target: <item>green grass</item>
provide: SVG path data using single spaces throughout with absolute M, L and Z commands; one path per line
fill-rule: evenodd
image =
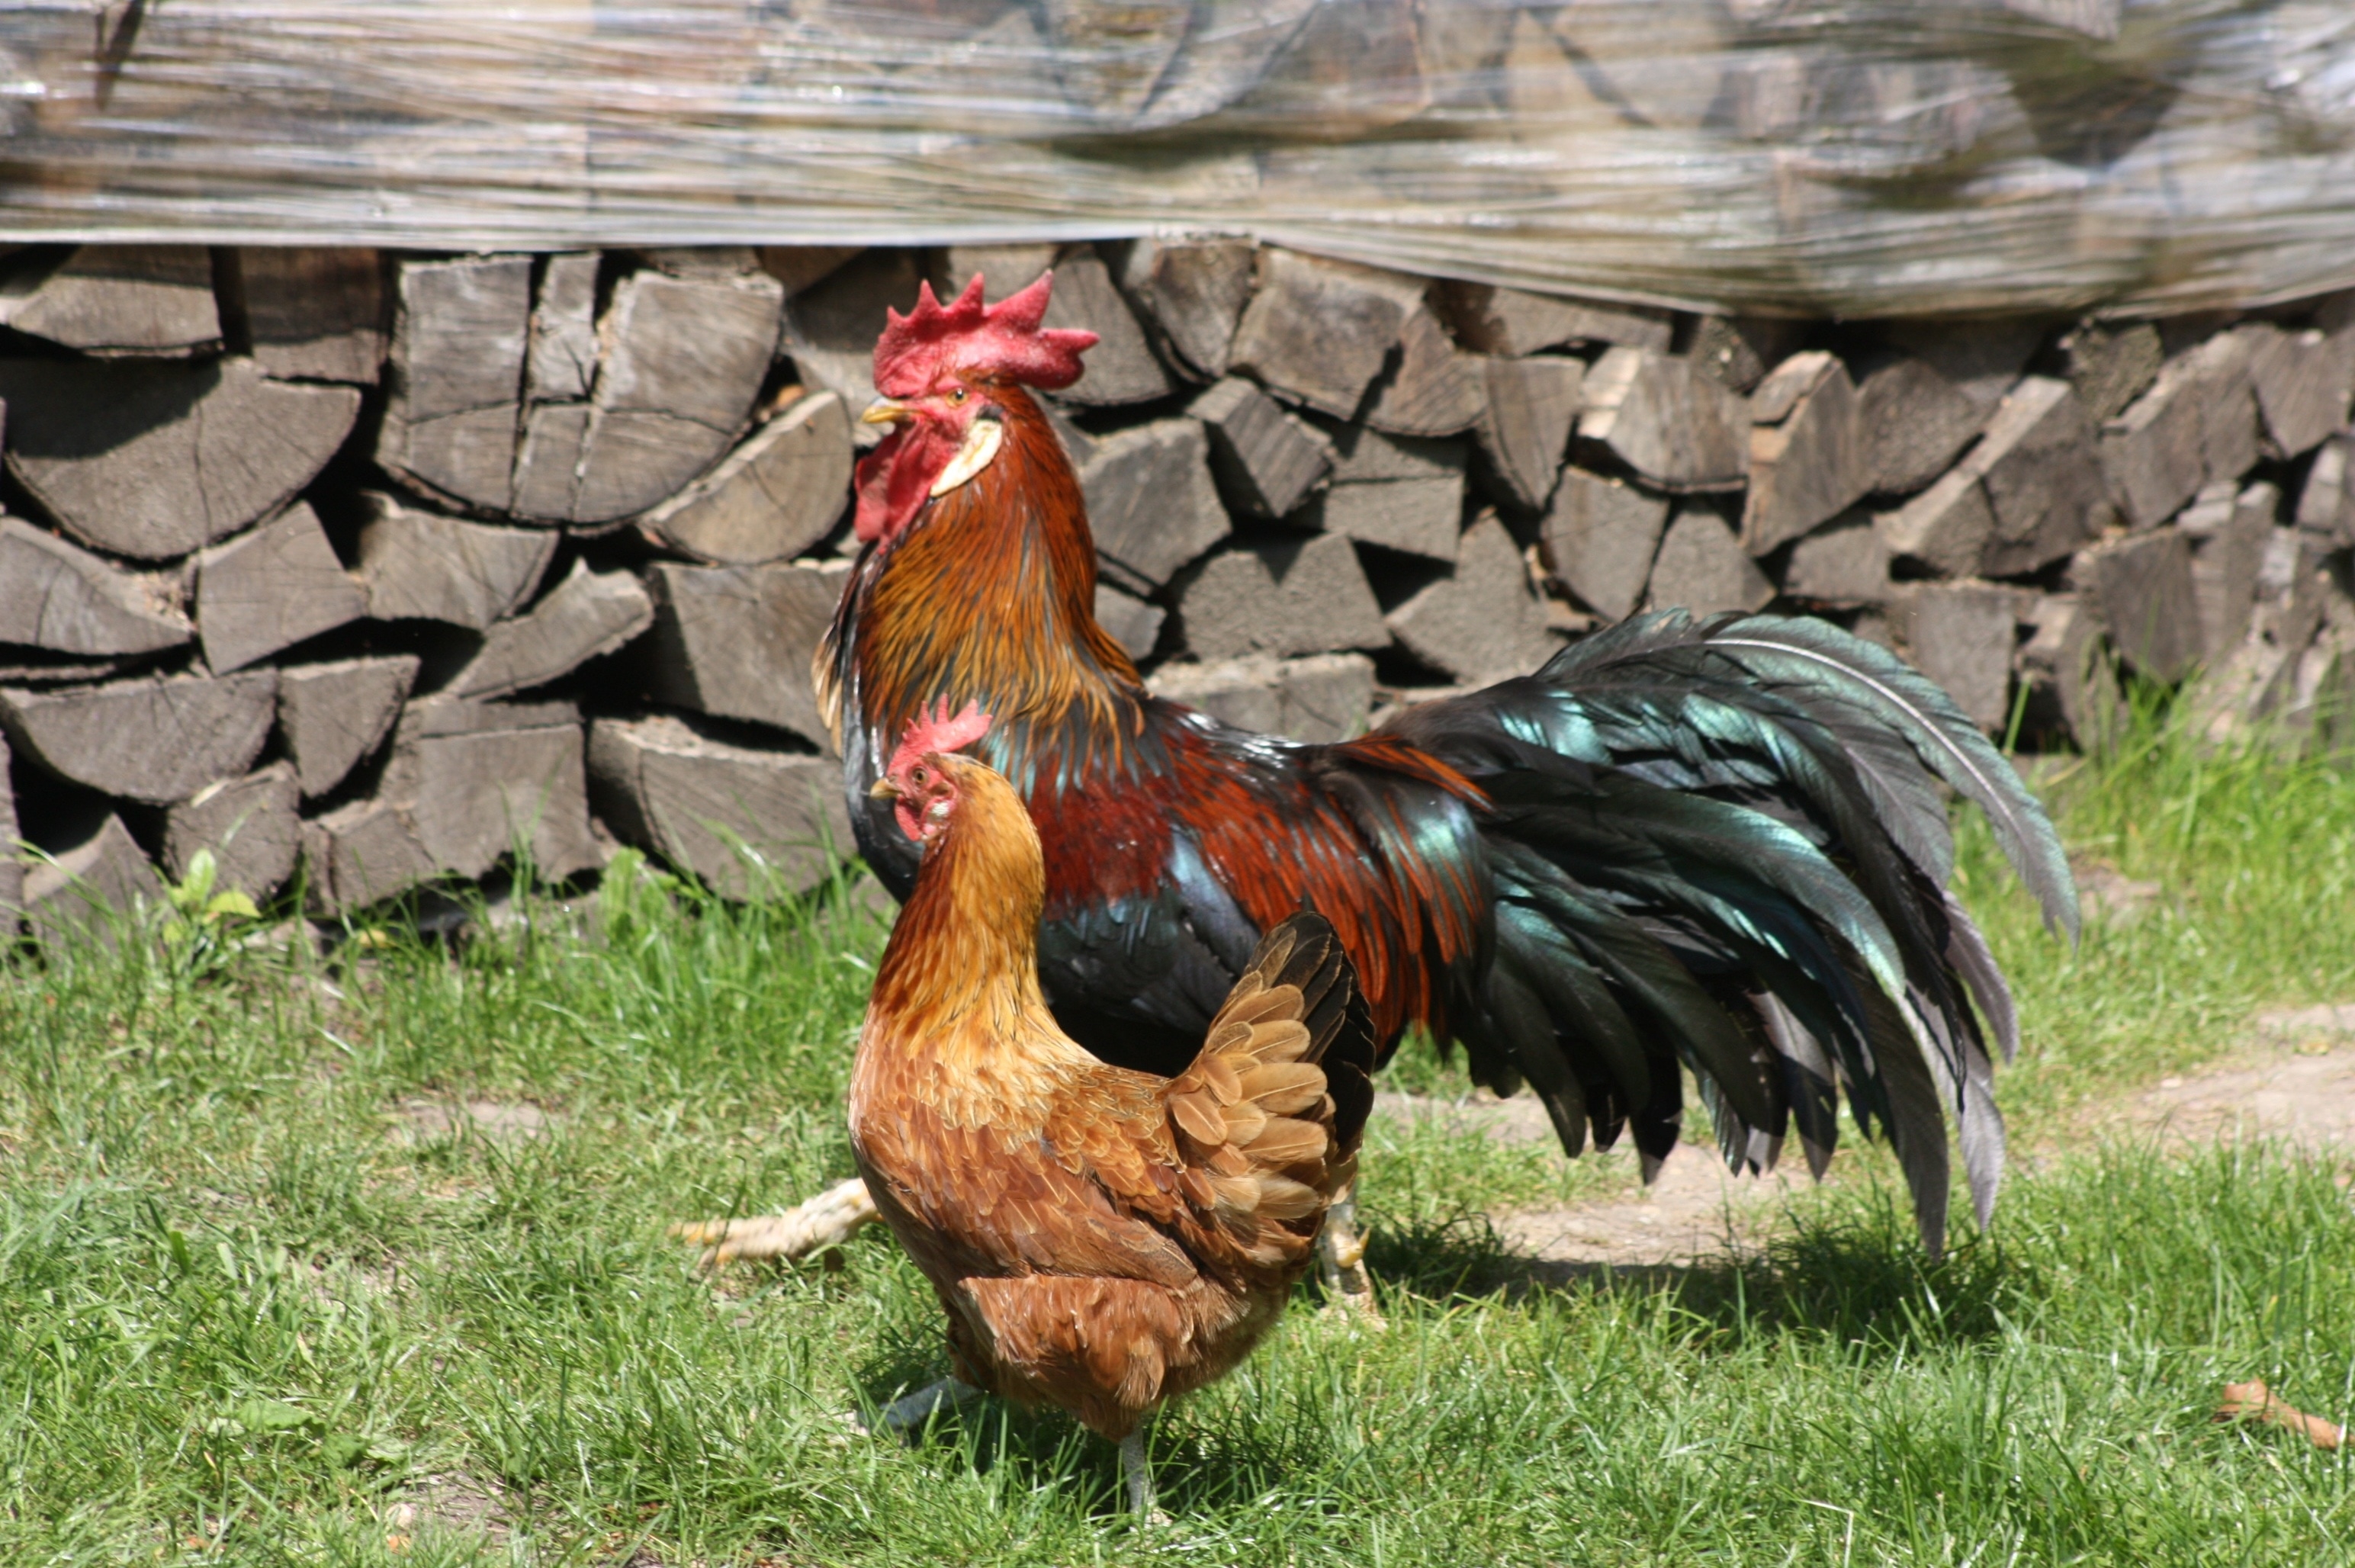
M 1117 1513 L 1112 1452 L 1063 1419 L 989 1410 L 912 1449 L 854 1435 L 841 1413 L 944 1371 L 937 1306 L 887 1238 L 870 1232 L 836 1269 L 701 1281 L 664 1223 L 785 1203 L 848 1169 L 838 1102 L 879 931 L 849 908 L 672 906 L 645 882 L 585 923 L 553 907 L 458 953 L 398 943 L 333 963 L 281 951 L 133 942 L 0 978 L 0 1563 L 2187 1563 L 2342 1561 L 2355 1531 L 2355 1465 L 2276 1433 L 2209 1423 L 2220 1382 L 2261 1374 L 2302 1405 L 2342 1418 L 2355 1400 L 2355 1222 L 2339 1168 L 2260 1146 L 2178 1152 L 2073 1137 L 2085 1103 L 2234 1046 L 2254 1008 L 2355 996 L 2355 784 L 2328 769 L 2262 759 L 2205 762 L 2156 733 L 2121 761 L 2055 783 L 2071 847 L 2168 891 L 2133 923 L 2095 923 L 2073 954 L 2046 940 L 1976 832 L 1963 874 L 2020 990 L 2029 1045 L 2003 1083 L 2019 1139 L 2050 1156 L 2009 1186 L 1997 1226 L 1926 1264 L 1883 1158 L 1842 1152 L 1847 1179 L 1797 1206 L 1786 1239 L 1738 1265 L 1585 1281 L 1507 1254 L 1482 1216 L 1602 1189 L 1625 1173 L 1423 1130 L 1383 1133 L 1365 1162 L 1387 1333 L 1316 1313 L 1313 1289 L 1240 1374 L 1167 1413 L 1153 1438 L 1171 1525 L 1138 1532 Z M 542 1130 L 517 1134 L 416 1109 L 474 1102 L 538 1108 Z M 1410 1059 L 1401 1080 L 1444 1092 L 1449 1070 Z

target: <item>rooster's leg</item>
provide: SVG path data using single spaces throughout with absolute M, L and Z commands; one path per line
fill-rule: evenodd
M 1320 1272 L 1326 1286 L 1337 1301 L 1373 1323 L 1381 1321 L 1369 1275 L 1363 1264 L 1364 1241 L 1355 1223 L 1354 1181 L 1332 1201 L 1317 1243 Z
M 677 1224 L 671 1233 L 690 1243 L 704 1245 L 701 1265 L 714 1269 L 736 1259 L 794 1261 L 847 1241 L 879 1215 L 862 1179 L 853 1178 L 779 1215 Z
M 985 1397 L 985 1391 L 953 1378 L 943 1378 L 890 1403 L 879 1411 L 874 1428 L 867 1429 L 910 1440 L 935 1415 L 944 1411 L 958 1411 Z
M 1161 1518 L 1146 1451 L 1146 1424 L 1141 1424 L 1120 1441 L 1119 1449 L 1123 1475 L 1132 1512 L 1147 1520 L 1157 1520 Z

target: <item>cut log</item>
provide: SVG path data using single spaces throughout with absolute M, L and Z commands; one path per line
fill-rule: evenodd
M 783 346 L 805 384 L 837 391 L 855 418 L 878 398 L 872 379 L 873 349 L 889 307 L 904 313 L 914 308 L 919 283 L 925 281 L 923 251 L 879 249 L 867 251 L 857 266 L 844 267 L 789 298 L 784 314 Z M 882 439 L 880 427 L 854 424 L 854 433 L 863 446 Z
M 1400 353 L 1377 380 L 1364 411 L 1364 422 L 1378 431 L 1404 436 L 1444 437 L 1471 430 L 1479 421 L 1486 401 L 1484 358 L 1460 350 L 1428 307 L 1418 304 L 1407 315 L 1400 330 Z
M 1458 341 L 1477 353 L 1516 357 L 1572 345 L 1619 345 L 1667 353 L 1674 332 L 1669 312 L 1581 301 L 1479 283 L 1449 281 L 1437 290 L 1437 307 Z
M 1200 421 L 1209 435 L 1212 473 L 1230 508 L 1248 516 L 1272 519 L 1289 516 L 1332 469 L 1335 454 L 1327 438 L 1299 417 L 1288 412 L 1250 381 L 1230 376 L 1199 394 L 1188 408 L 1188 415 Z
M 1127 296 L 1138 308 L 1174 364 L 1202 380 L 1224 376 L 1235 331 L 1252 292 L 1255 249 L 1248 240 L 1177 241 L 1142 239 L 1122 244 L 1114 253 L 1114 278 Z
M 96 355 L 185 353 L 219 341 L 222 335 L 214 290 L 210 253 L 200 246 L 104 244 L 79 246 L 53 269 L 19 273 L 0 283 L 0 325 L 77 350 Z
M 2033 572 L 2067 555 L 2099 528 L 2110 512 L 2106 488 L 2093 446 L 2093 430 L 2085 409 L 2066 383 L 2050 378 L 2028 377 L 2002 400 L 1981 440 L 1957 469 L 1976 474 L 1986 492 L 1994 528 L 1979 566 L 1984 575 L 2003 576 Z
M 2110 494 L 2131 528 L 2148 528 L 2174 516 L 2199 490 L 2207 476 L 2203 456 L 2204 429 L 2200 389 L 2188 365 L 2167 366 L 2146 392 L 2102 426 L 2098 447 Z
M 1210 471 L 1209 441 L 1201 425 L 1189 418 L 1155 421 L 1115 432 L 1095 443 L 1077 470 L 1103 567 L 1122 586 L 1143 596 L 1157 590 L 1179 569 L 1227 537 L 1231 528 Z
M 2019 649 L 2016 672 L 2023 687 L 2022 734 L 2061 736 L 2088 753 L 2103 751 L 2119 735 L 2127 713 L 2109 650 L 2095 617 L 2076 594 L 2039 595 L 2028 614 L 2033 634 Z
M 349 912 L 435 880 L 439 871 L 420 840 L 410 813 L 401 805 L 372 800 L 353 802 L 302 825 L 302 858 L 305 871 L 307 907 L 314 916 L 328 917 Z
M 2018 590 L 1985 582 L 1908 583 L 1891 598 L 1891 622 L 1914 667 L 1946 690 L 1965 714 L 1983 730 L 1999 734 L 2011 716 L 2010 688 L 2021 595 Z
M 1259 254 L 1255 292 L 1240 322 L 1229 355 L 1231 368 L 1290 400 L 1345 419 L 1354 413 L 1396 344 L 1409 311 L 1418 302 L 1419 285 L 1397 274 L 1269 248 Z
M 1874 524 L 1892 555 L 1950 578 L 1975 574 L 1994 536 L 1994 516 L 1976 472 L 1966 466 L 1948 472 L 1928 489 L 1893 511 L 1875 514 Z
M 1565 357 L 1540 357 L 1523 359 L 1490 358 L 1484 367 L 1485 407 L 1475 432 L 1485 471 L 1497 499 L 1528 513 L 1542 510 L 1552 495 L 1580 411 L 1585 368 L 1579 360 Z
M 378 800 L 405 808 L 419 844 L 438 871 L 476 879 L 520 846 L 541 878 L 556 881 L 602 863 L 602 856 L 588 827 L 581 728 L 570 704 L 502 704 L 435 697 L 408 704 L 398 722 Z
M 1099 343 L 1083 357 L 1083 373 L 1077 382 L 1055 394 L 1060 400 L 1086 407 L 1124 406 L 1168 397 L 1178 386 L 1156 356 L 1142 323 L 1115 287 L 1104 261 L 1089 250 L 1065 253 L 1056 267 L 1052 295 L 1042 325 L 1049 328 L 1082 328 L 1098 334 Z
M 1697 372 L 1739 393 L 1748 394 L 1774 366 L 1794 352 L 1804 336 L 1804 326 L 1798 322 L 1776 318 L 1703 315 L 1695 332 L 1689 356 Z
M 553 557 L 558 539 L 547 530 L 492 527 L 413 509 L 381 493 L 363 492 L 358 571 L 368 600 L 368 614 L 378 620 L 423 619 L 484 631 L 517 608 L 534 590 Z
M 2120 413 L 2151 384 L 2160 368 L 2163 350 L 2158 330 L 2151 323 L 2111 324 L 2087 322 L 2061 339 L 2060 347 L 2067 378 L 2090 419 L 2098 424 Z
M 270 522 L 195 558 L 197 615 L 206 662 L 215 673 L 228 673 L 319 634 L 362 618 L 368 612 L 368 594 L 341 564 L 311 506 L 299 500 Z
M 1154 654 L 1167 611 L 1101 581 L 1096 587 L 1094 611 L 1098 624 L 1120 644 L 1133 660 L 1145 661 Z
M 361 400 L 357 388 L 288 384 L 266 379 L 247 358 L 190 363 L 0 360 L 0 401 L 8 408 L 7 465 L 16 477 L 70 534 L 96 548 L 141 560 L 176 559 L 244 528 L 283 505 L 317 475 L 351 431 Z
M 176 882 L 186 880 L 197 850 L 209 848 L 215 860 L 217 888 L 241 891 L 259 901 L 276 892 L 293 874 L 301 847 L 301 823 L 296 810 L 300 794 L 292 764 L 279 761 L 242 778 L 216 782 L 165 813 L 162 860 Z
M 2076 573 L 2113 645 L 2137 669 L 2156 681 L 2172 684 L 2188 675 L 2202 657 L 2202 631 L 2187 539 L 2178 530 L 2163 530 L 2097 546 L 2078 559 Z
M 1465 441 L 1396 435 L 1361 425 L 1318 420 L 1317 427 L 1331 443 L 1334 454 L 1333 480 L 1337 484 L 1357 484 L 1404 480 L 1459 479 L 1465 474 L 1469 447 Z
M 1763 556 L 1843 512 L 1865 495 L 1872 480 L 1856 393 L 1844 365 L 1828 354 L 1812 350 L 1786 359 L 1768 381 L 1806 383 L 1792 394 L 1786 409 L 1761 413 L 1749 436 L 1750 481 L 1742 528 L 1742 544 L 1754 555 Z
M 1740 545 L 1737 537 L 1721 516 L 1703 506 L 1679 506 L 1662 538 L 1651 567 L 1646 604 L 1652 609 L 1681 608 L 1698 615 L 1726 609 L 1759 610 L 1773 599 L 1775 588 Z
M 116 815 L 108 814 L 77 843 L 44 846 L 51 859 L 36 861 L 25 869 L 21 894 L 27 933 L 47 949 L 91 942 L 111 949 L 123 924 L 141 902 L 161 904 L 165 892 L 147 858 Z
M 1179 593 L 1178 611 L 1185 648 L 1203 663 L 1260 653 L 1284 656 L 1387 646 L 1391 638 L 1350 541 L 1337 534 L 1318 534 L 1303 539 L 1235 549 L 1210 558 Z
M 1797 541 L 1783 576 L 1783 592 L 1820 604 L 1843 606 L 1881 603 L 1891 594 L 1891 554 L 1885 539 L 1869 517 L 1853 513 Z
M 525 396 L 531 402 L 572 402 L 588 399 L 593 388 L 599 357 L 597 290 L 601 257 L 593 251 L 554 254 L 544 259 L 537 296 L 531 312 L 526 360 Z
M 1481 683 L 1530 673 L 1559 646 L 1548 632 L 1544 612 L 1530 586 L 1521 552 L 1494 515 L 1482 517 L 1465 532 L 1452 573 L 1423 587 L 1389 613 L 1385 620 L 1395 641 L 1423 663 L 1463 683 Z
M 568 465 L 560 434 L 517 473 L 516 492 L 547 492 L 539 469 L 552 460 L 559 474 L 578 474 L 567 507 L 559 512 L 542 504 L 537 515 L 584 523 L 634 516 L 670 497 L 719 459 L 746 423 L 776 348 L 783 290 L 766 274 L 686 280 L 642 271 L 620 283 L 599 331 L 602 357 L 577 460 Z M 555 407 L 536 411 L 530 436 L 539 436 L 541 415 L 561 416 L 565 411 Z
M 0 688 L 0 722 L 17 750 L 60 777 L 112 795 L 159 805 L 185 799 L 213 780 L 242 774 L 257 756 L 271 730 L 278 672 L 263 668 L 219 677 L 176 677 L 54 691 Z
M 2254 340 L 2248 335 L 2229 330 L 2213 333 L 2179 357 L 2200 406 L 2202 469 L 2211 481 L 2226 481 L 2245 474 L 2260 458 L 2259 416 L 2250 370 Z
M 783 285 L 789 298 L 815 286 L 843 268 L 849 261 L 864 253 L 864 246 L 772 246 L 756 248 L 761 267 Z
M 1669 502 L 1624 483 L 1572 466 L 1565 469 L 1540 531 L 1547 560 L 1555 577 L 1594 611 L 1613 621 L 1626 618 L 1639 606 L 1667 522 Z
M 589 754 L 598 812 L 623 840 L 657 855 L 674 869 L 694 875 L 724 897 L 744 901 L 805 892 L 826 880 L 856 849 L 843 795 L 840 764 L 826 758 L 749 749 L 704 735 L 679 718 L 665 715 L 640 720 L 599 720 L 592 726 Z
M 2300 492 L 2294 517 L 2296 528 L 2327 549 L 2355 543 L 2355 437 L 2340 435 L 2325 442 L 2315 453 Z
M 179 607 L 177 588 L 170 575 L 125 573 L 96 556 L 15 517 L 0 517 L 0 643 L 87 656 L 117 656 L 150 653 L 184 645 L 192 639 L 195 630 Z
M 385 739 L 412 687 L 421 661 L 414 656 L 401 655 L 283 667 L 280 671 L 277 714 L 279 730 L 303 797 L 313 800 L 334 790 Z
M 629 572 L 591 573 L 584 560 L 576 560 L 572 572 L 525 615 L 489 627 L 480 652 L 450 681 L 447 689 L 454 696 L 486 699 L 538 686 L 570 673 L 586 661 L 617 651 L 653 624 L 654 605 L 644 586 Z
M 1606 352 L 1585 378 L 1580 438 L 1598 443 L 1648 481 L 1670 490 L 1721 488 L 1741 484 L 1747 472 L 1748 403 L 1715 381 L 1696 375 L 1689 361 L 1635 348 L 1614 347 Z
M 10 943 L 19 931 L 24 903 L 23 898 L 26 861 L 17 852 L 20 832 L 10 771 L 10 755 L 5 737 L 0 735 L 0 944 Z
M 529 330 L 533 262 L 529 257 L 511 256 L 442 261 L 402 261 L 394 283 L 395 318 L 390 356 L 390 395 L 375 452 L 378 464 L 429 490 L 469 504 L 505 512 L 512 503 L 518 410 Z
M 2283 457 L 2298 456 L 2346 424 L 2350 396 L 2355 396 L 2355 328 L 2328 333 L 2314 328 L 2292 333 L 2262 322 L 2236 329 L 2250 337 L 2249 372 L 2272 451 Z
M 832 741 L 813 686 L 812 660 L 849 580 L 847 561 L 822 568 L 783 564 L 726 568 L 695 568 L 660 562 L 647 571 L 656 615 L 646 650 L 651 691 L 658 699 L 702 713 L 777 726 L 827 749 Z
M 855 446 L 849 420 L 839 395 L 825 390 L 800 399 L 746 439 L 709 474 L 645 516 L 642 524 L 660 543 L 699 560 L 721 565 L 751 565 L 789 559 L 815 546 L 830 533 L 848 507 Z
M 1303 517 L 1308 524 L 1370 546 L 1444 562 L 1455 561 L 1463 528 L 1465 482 L 1460 474 L 1453 477 L 1395 480 L 1336 485 L 1313 500 Z
M 754 247 L 728 245 L 694 245 L 673 247 L 636 247 L 630 253 L 641 266 L 653 268 L 671 276 L 687 279 L 729 279 L 765 271 L 759 254 Z
M 1288 659 L 1256 657 L 1207 664 L 1180 663 L 1165 666 L 1146 682 L 1154 694 L 1196 709 L 1234 728 L 1259 734 L 1275 734 L 1308 743 L 1332 743 L 1363 732 L 1370 709 L 1375 677 L 1374 662 L 1361 654 L 1342 653 Z
M 1026 287 L 1056 265 L 1059 245 L 1050 242 L 996 245 L 952 245 L 940 248 L 930 259 L 927 272 L 936 297 L 943 303 L 959 298 L 974 276 L 985 278 L 984 301 L 994 304 Z M 1059 277 L 1055 291 L 1060 294 L 1062 282 Z
M 1945 473 L 1966 444 L 1984 428 L 2040 344 L 2036 327 L 2022 324 L 1908 322 L 1894 324 L 1884 331 L 1885 347 L 1859 361 L 1856 368 L 1861 421 L 1876 492 L 1911 495 Z
M 2241 491 L 2229 480 L 2207 486 L 2177 520 L 2177 528 L 2190 545 L 2193 591 L 2199 607 L 2203 658 L 2211 664 L 2223 660 L 2245 637 L 2253 613 L 2258 574 L 2279 498 L 2276 486 L 2262 482 Z
M 229 264 L 218 269 L 223 294 L 243 327 L 255 363 L 264 375 L 278 379 L 373 385 L 378 381 L 388 348 L 383 261 L 377 250 L 359 248 L 293 247 L 246 247 L 222 252 Z

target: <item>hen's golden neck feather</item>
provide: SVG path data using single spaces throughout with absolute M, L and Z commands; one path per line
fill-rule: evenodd
M 958 798 L 948 821 L 929 848 L 915 887 L 899 917 L 879 966 L 869 1008 L 877 1019 L 923 1018 L 941 1024 L 976 1014 L 1048 1016 L 1037 973 L 1037 933 L 1045 888 L 1040 839 L 1021 800 L 1000 774 L 969 759 L 950 754 L 940 759 L 942 769 L 957 782 Z

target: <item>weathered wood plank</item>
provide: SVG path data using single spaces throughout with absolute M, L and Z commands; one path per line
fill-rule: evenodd
M 596 303 L 601 258 L 595 251 L 552 254 L 542 260 L 540 279 L 529 319 L 523 395 L 530 402 L 562 402 L 584 400 L 593 389 L 599 357 Z
M 1891 553 L 1885 539 L 1868 517 L 1852 513 L 1800 539 L 1794 547 L 1781 583 L 1785 593 L 1820 604 L 1843 606 L 1879 603 L 1891 596 Z
M 2186 677 L 2202 657 L 2202 627 L 2192 576 L 2189 542 L 2179 530 L 2167 529 L 2112 541 L 2086 551 L 2076 562 L 2077 572 L 2111 642 L 2132 666 L 2153 679 L 2170 684 Z
M 1066 251 L 1056 264 L 1052 295 L 1042 325 L 1050 328 L 1082 328 L 1098 334 L 1099 343 L 1084 356 L 1082 375 L 1077 382 L 1055 394 L 1060 400 L 1086 407 L 1112 407 L 1151 401 L 1170 395 L 1178 386 L 1156 356 L 1135 311 L 1115 287 L 1104 261 L 1091 250 Z
M 1740 545 L 1733 529 L 1714 511 L 1703 506 L 1680 504 L 1668 526 L 1651 566 L 1646 607 L 1656 609 L 1679 607 L 1698 615 L 1726 609 L 1758 610 L 1773 599 L 1775 588 Z
M 1168 611 L 1100 581 L 1095 592 L 1094 613 L 1099 624 L 1120 644 L 1132 659 L 1143 662 L 1154 654 Z
M 1343 653 L 1284 659 L 1260 656 L 1207 664 L 1179 663 L 1164 666 L 1147 680 L 1154 694 L 1197 709 L 1236 728 L 1260 734 L 1274 734 L 1310 743 L 1333 743 L 1363 731 L 1370 708 L 1375 678 L 1374 662 L 1361 654 Z
M 1404 436 L 1444 437 L 1471 430 L 1478 423 L 1487 403 L 1484 357 L 1462 351 L 1427 307 L 1418 304 L 1406 315 L 1399 334 L 1399 354 L 1377 379 L 1364 409 L 1364 423 L 1378 431 Z
M 27 933 L 46 948 L 89 942 L 112 948 L 123 921 L 142 901 L 152 905 L 163 901 L 164 889 L 146 856 L 115 814 L 107 814 L 78 842 L 45 846 L 52 858 L 27 868 L 21 890 Z
M 1673 323 L 1668 311 L 1583 301 L 1480 283 L 1449 281 L 1437 291 L 1438 310 L 1461 343 L 1478 353 L 1516 357 L 1573 345 L 1621 345 L 1667 353 L 1673 335 Z
M 1984 731 L 1998 731 L 2009 719 L 2020 595 L 2018 590 L 1983 582 L 1908 583 L 1894 595 L 1890 607 L 1892 623 L 1913 665 L 1945 689 L 1966 714 Z

